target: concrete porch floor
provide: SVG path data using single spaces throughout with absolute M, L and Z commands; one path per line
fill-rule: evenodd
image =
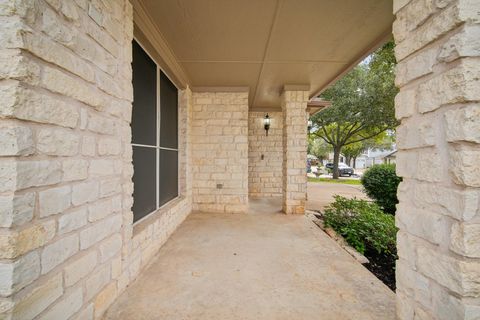
M 162 248 L 153 262 L 140 276 L 117 300 L 107 312 L 104 319 L 209 319 L 289 319 L 379 319 L 386 320 L 395 318 L 395 304 L 394 293 L 344 251 L 315 225 L 304 216 L 288 216 L 277 213 L 280 208 L 278 201 L 251 200 L 250 214 L 232 214 L 192 213 Z

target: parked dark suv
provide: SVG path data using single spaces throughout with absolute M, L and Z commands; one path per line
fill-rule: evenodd
M 350 167 L 344 163 L 339 163 L 338 165 L 339 175 L 342 176 L 352 176 L 354 173 L 354 169 Z M 328 163 L 324 166 L 328 169 L 333 170 L 334 163 Z

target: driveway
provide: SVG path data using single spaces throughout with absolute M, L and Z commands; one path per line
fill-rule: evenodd
M 293 319 L 312 320 L 325 319 L 386 320 L 395 319 L 395 300 L 394 293 L 334 242 L 304 215 L 285 215 L 278 212 L 280 202 L 267 213 L 265 201 L 258 206 L 262 212 L 243 214 L 192 213 L 162 248 L 150 267 L 142 272 L 140 276 L 117 300 L 105 315 L 105 319 L 116 320 L 182 319 L 201 320 L 289 320 Z
M 350 185 L 337 183 L 319 182 L 308 182 L 307 190 L 308 194 L 308 198 L 306 207 L 310 210 L 318 210 L 322 211 L 328 204 L 334 201 L 333 195 L 340 195 L 349 198 L 357 197 L 356 198 L 368 200 L 369 199 L 366 195 L 362 190 L 363 187 L 360 185 Z

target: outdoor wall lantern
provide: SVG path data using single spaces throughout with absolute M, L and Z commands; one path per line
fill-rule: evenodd
M 271 121 L 269 116 L 267 112 L 263 120 L 264 128 L 266 132 L 266 136 L 268 136 L 268 131 L 270 127 L 270 121 Z
M 312 120 L 308 120 L 308 122 L 307 127 L 309 133 L 312 128 L 313 124 Z

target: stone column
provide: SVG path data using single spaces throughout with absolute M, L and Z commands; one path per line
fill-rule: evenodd
M 414 0 L 410 1 L 398 0 L 393 2 L 396 20 L 393 26 L 398 64 L 396 82 L 400 90 L 396 100 L 396 114 L 401 123 L 397 132 L 398 151 L 397 173 L 404 178 L 397 192 L 400 200 L 396 216 L 398 231 L 397 294 L 397 319 L 478 319 L 480 312 L 480 216 L 479 212 L 480 182 L 480 73 L 480 2 L 476 0 L 436 1 Z
M 285 86 L 281 99 L 283 115 L 283 149 L 284 153 L 283 162 L 283 186 L 282 190 L 283 200 L 283 211 L 287 214 L 303 214 L 305 211 L 305 207 L 307 187 L 306 166 L 307 150 L 307 124 L 308 118 L 306 109 L 309 98 L 309 93 L 308 86 Z

